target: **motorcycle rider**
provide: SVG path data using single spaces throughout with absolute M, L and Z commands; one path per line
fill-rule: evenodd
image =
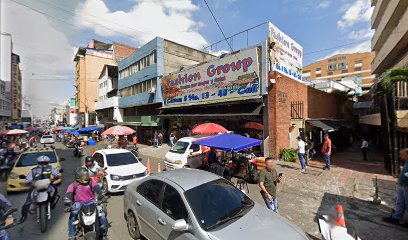
M 12 204 L 1 194 L 0 195 L 0 215 L 1 215 L 12 208 Z M 14 219 L 12 215 L 8 216 L 4 223 L 1 223 L 1 225 L 7 226 L 12 224 L 14 223 Z M 9 240 L 7 232 L 4 230 L 0 230 L 0 240 Z
M 60 178 L 59 173 L 53 165 L 49 165 L 50 159 L 48 156 L 42 155 L 37 158 L 38 165 L 32 169 L 30 171 L 26 178 L 26 184 L 30 184 L 36 181 L 53 177 L 55 181 Z M 20 221 L 23 222 L 26 220 L 30 206 L 32 202 L 32 195 L 34 188 L 31 188 L 29 192 L 25 203 L 22 208 L 22 215 Z M 57 189 L 52 183 L 49 186 L 48 192 L 50 196 L 51 200 L 51 207 L 54 208 L 59 198 L 57 193 Z
M 88 170 L 90 178 L 92 178 L 99 173 L 103 174 L 104 175 L 106 174 L 105 170 L 98 165 L 98 163 L 95 163 L 95 158 L 92 156 L 87 156 L 85 159 L 85 163 L 82 167 Z
M 75 239 L 76 235 L 76 226 L 74 223 L 77 219 L 80 208 L 84 205 L 95 204 L 97 199 L 102 199 L 103 195 L 100 186 L 96 182 L 91 179 L 89 175 L 89 171 L 85 167 L 81 167 L 76 170 L 75 181 L 68 186 L 67 191 L 64 198 L 64 202 L 67 206 L 65 210 L 67 212 L 71 211 L 68 223 L 68 234 L 69 239 Z M 103 239 L 107 239 L 107 225 L 106 212 L 102 207 L 98 205 L 97 207 L 99 214 L 99 221 L 102 235 Z

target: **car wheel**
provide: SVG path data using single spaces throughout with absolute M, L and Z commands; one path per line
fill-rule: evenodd
M 140 239 L 141 237 L 140 231 L 139 228 L 136 217 L 135 216 L 132 211 L 129 211 L 129 213 L 127 217 L 127 223 L 128 231 L 132 239 Z

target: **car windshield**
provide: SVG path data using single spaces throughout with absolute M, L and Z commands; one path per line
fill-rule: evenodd
M 138 163 L 138 159 L 130 152 L 122 152 L 124 153 L 108 154 L 106 155 L 107 163 L 108 166 L 117 166 L 133 164 Z
M 254 202 L 241 191 L 224 179 L 221 179 L 206 183 L 191 189 L 185 192 L 185 195 L 199 223 L 204 230 L 210 230 L 217 227 L 221 227 L 231 220 L 242 216 L 248 211 L 246 210 L 253 208 Z
M 52 138 L 52 136 L 50 135 L 46 135 L 42 136 L 42 138 Z
M 34 152 L 36 153 L 32 153 L 22 154 L 16 164 L 16 167 L 22 167 L 33 166 L 37 165 L 37 158 L 41 156 L 48 156 L 50 159 L 50 163 L 56 163 L 57 161 L 57 157 L 55 153 L 56 152 Z
M 177 141 L 175 145 L 170 149 L 170 152 L 182 154 L 186 152 L 187 148 L 188 148 L 190 143 L 188 142 L 181 141 Z

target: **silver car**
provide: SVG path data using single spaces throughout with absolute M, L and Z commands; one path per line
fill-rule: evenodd
M 177 170 L 166 171 L 146 178 L 138 182 L 131 183 L 126 189 L 124 199 L 124 215 L 126 219 L 130 236 L 134 239 L 138 239 L 141 235 L 150 240 L 171 239 L 183 240 L 200 239 L 212 240 L 263 239 L 308 239 L 304 232 L 296 226 L 268 209 L 254 202 L 250 198 L 228 181 L 212 173 L 193 169 L 175 169 Z

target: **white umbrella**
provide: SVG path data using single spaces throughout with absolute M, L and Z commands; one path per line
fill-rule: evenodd
M 9 131 L 8 130 L 7 135 L 21 135 L 26 134 L 29 132 L 27 131 L 18 129 L 14 129 Z

